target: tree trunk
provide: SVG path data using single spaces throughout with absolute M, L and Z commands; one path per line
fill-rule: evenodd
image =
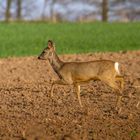
M 54 7 L 53 7 L 56 1 L 57 0 L 52 0 L 52 2 L 50 6 L 50 11 L 51 21 L 55 23 L 56 21 L 56 15 L 54 11 Z
M 102 21 L 106 21 L 104 22 L 108 21 L 108 0 L 102 0 Z
M 21 0 L 17 0 L 17 11 L 16 16 L 17 20 L 21 20 L 21 8 L 22 10 L 21 4 L 22 4 Z
M 5 16 L 5 20 L 8 21 L 10 20 L 11 16 L 10 9 L 11 5 L 11 1 L 13 0 L 7 0 L 6 3 L 6 7 Z
M 42 16 L 41 16 L 43 21 L 44 19 L 45 21 L 46 16 L 45 18 L 45 12 L 47 4 L 47 1 L 49 0 L 44 0 L 43 8 L 42 12 Z

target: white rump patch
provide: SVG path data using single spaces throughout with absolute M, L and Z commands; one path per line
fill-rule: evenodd
M 120 75 L 119 67 L 119 63 L 117 62 L 115 62 L 114 66 L 117 73 Z

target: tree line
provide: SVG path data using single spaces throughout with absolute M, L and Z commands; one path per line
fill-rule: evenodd
M 12 5 L 14 5 L 15 13 L 15 17 L 13 18 L 19 21 L 22 20 L 23 10 L 23 5 L 25 1 L 21 0 L 6 0 L 6 4 L 4 12 L 4 15 L 5 21 L 9 22 L 12 17 L 11 10 Z M 53 5 L 57 2 L 59 1 L 61 3 L 71 2 L 69 0 L 65 1 L 66 0 L 50 0 L 50 18 L 49 21 L 53 21 L 52 22 L 56 20 L 55 18 L 55 14 L 53 10 Z M 102 0 L 102 21 L 108 21 L 108 0 Z M 45 10 L 47 3 L 49 0 L 44 0 L 44 4 L 42 12 L 42 19 L 45 19 Z M 94 2 L 94 0 L 91 1 Z M 32 2 L 33 4 L 33 1 Z

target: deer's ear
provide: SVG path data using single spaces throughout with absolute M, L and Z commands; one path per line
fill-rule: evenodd
M 49 49 L 53 48 L 53 42 L 50 40 L 48 40 L 48 47 Z
M 53 46 L 53 50 L 55 51 L 55 46 Z

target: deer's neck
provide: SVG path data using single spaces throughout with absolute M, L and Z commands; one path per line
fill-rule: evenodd
M 56 53 L 57 52 L 53 52 L 53 55 L 51 61 L 50 59 L 50 63 L 55 72 L 57 73 L 60 78 L 60 76 L 59 71 L 62 66 L 63 66 L 64 62 L 61 61 Z

